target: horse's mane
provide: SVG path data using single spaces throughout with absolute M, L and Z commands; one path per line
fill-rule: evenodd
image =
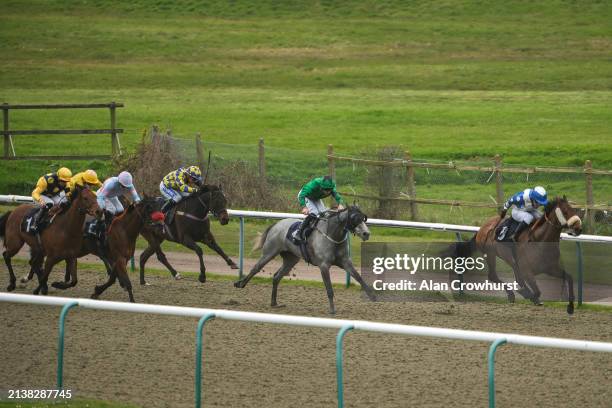
M 545 210 L 546 215 L 548 215 L 556 208 L 562 203 L 565 202 L 567 203 L 567 199 L 566 196 L 561 197 L 557 196 L 552 200 L 549 200 L 548 204 L 544 207 L 544 212 Z

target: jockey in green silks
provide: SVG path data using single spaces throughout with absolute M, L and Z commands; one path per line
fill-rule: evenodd
M 304 185 L 298 194 L 298 200 L 302 209 L 301 211 L 306 217 L 300 226 L 299 230 L 296 234 L 296 238 L 305 241 L 303 234 L 306 229 L 319 215 L 328 209 L 321 200 L 332 195 L 338 204 L 338 209 L 341 210 L 345 208 L 345 202 L 341 195 L 336 190 L 336 184 L 330 176 L 316 177 Z

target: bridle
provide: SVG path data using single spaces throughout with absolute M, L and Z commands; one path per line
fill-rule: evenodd
M 367 221 L 367 216 L 360 212 L 355 212 L 351 215 L 350 213 L 347 217 L 346 223 L 343 230 L 344 232 L 344 238 L 340 240 L 336 240 L 331 237 L 320 229 L 315 227 L 318 232 L 322 234 L 325 238 L 332 242 L 336 244 L 340 244 L 345 242 L 348 238 L 350 233 L 355 234 L 355 230 L 360 223 Z M 340 214 L 345 211 L 349 211 L 349 207 L 341 210 L 336 211 L 330 210 L 325 212 L 332 214 L 326 218 L 321 218 L 319 219 L 327 222 L 333 217 L 339 217 Z
M 550 220 L 548 213 L 545 212 L 544 216 L 547 223 L 559 229 L 570 228 L 577 222 L 581 223 L 580 217 L 578 215 L 574 215 L 568 219 L 565 216 L 559 205 L 559 202 L 557 201 L 555 206 L 554 213 L 559 224 L 558 225 Z
M 212 198 L 214 193 L 222 193 L 218 190 L 210 190 L 204 193 L 200 194 L 199 193 L 196 197 L 199 202 L 206 211 L 203 220 L 207 219 L 207 212 L 211 212 L 217 219 L 226 208 L 223 208 L 216 210 L 212 208 Z M 208 204 L 203 201 L 202 198 L 203 195 L 209 195 L 209 200 Z

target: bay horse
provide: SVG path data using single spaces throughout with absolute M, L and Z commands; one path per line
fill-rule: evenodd
M 144 273 L 146 263 L 153 253 L 157 254 L 157 259 L 167 268 L 175 279 L 181 279 L 180 275 L 168 261 L 161 248 L 161 243 L 165 240 L 179 243 L 195 252 L 199 258 L 200 270 L 199 281 L 203 283 L 206 281 L 205 268 L 202 249 L 198 246 L 197 242 L 202 242 L 219 254 L 233 270 L 239 267 L 228 257 L 217 243 L 210 229 L 209 211 L 219 220 L 221 225 L 226 225 L 229 221 L 229 216 L 227 210 L 227 200 L 220 186 L 210 185 L 205 185 L 192 195 L 181 200 L 175 207 L 175 215 L 169 225 L 167 223 L 162 234 L 155 233 L 151 231 L 144 230 L 140 233 L 147 241 L 149 246 L 140 254 L 140 285 L 146 285 Z
M 365 223 L 367 218 L 356 205 L 338 211 L 329 210 L 320 217 L 313 231 L 307 241 L 307 250 L 310 263 L 319 267 L 326 290 L 329 302 L 329 314 L 335 314 L 334 295 L 329 270 L 331 266 L 337 266 L 348 272 L 361 286 L 372 301 L 376 299 L 374 291 L 362 278 L 353 265 L 349 255 L 347 241 L 348 235 L 351 231 L 365 241 L 369 239 L 370 233 Z M 278 255 L 282 256 L 283 264 L 273 276 L 271 307 L 277 307 L 277 290 L 281 279 L 289 273 L 302 257 L 301 249 L 287 238 L 288 230 L 296 223 L 296 219 L 284 219 L 267 228 L 255 243 L 254 250 L 263 249 L 261 257 L 246 276 L 233 284 L 236 288 L 242 288 L 269 262 Z
M 454 256 L 469 257 L 476 249 L 485 254 L 488 267 L 488 278 L 494 282 L 502 282 L 496 272 L 496 257 L 500 258 L 512 267 L 517 282 L 521 288 L 519 293 L 537 305 L 541 305 L 540 297 L 541 293 L 535 280 L 534 276 L 541 273 L 560 278 L 568 284 L 568 297 L 567 314 L 574 314 L 574 301 L 573 280 L 571 275 L 567 273 L 561 263 L 559 246 L 561 231 L 568 227 L 572 235 L 580 235 L 582 231 L 582 222 L 575 209 L 568 203 L 566 196 L 561 197 L 556 197 L 545 206 L 544 215 L 519 236 L 516 243 L 496 241 L 495 231 L 500 222 L 505 218 L 506 211 L 502 211 L 500 215 L 490 218 L 469 241 L 456 243 Z M 511 290 L 507 290 L 509 302 L 514 302 L 514 295 Z
M 11 212 L 4 214 L 0 219 L 0 237 L 4 237 L 4 244 L 6 249 L 3 253 L 3 257 L 8 269 L 10 277 L 10 282 L 7 290 L 12 292 L 15 288 L 16 279 L 10 259 L 27 243 L 32 250 L 32 258 L 30 263 L 38 276 L 39 284 L 33 293 L 46 295 L 48 291 L 48 277 L 54 265 L 65 259 L 67 268 L 76 278 L 76 272 L 72 270 L 76 267 L 76 259 L 81 249 L 83 237 L 82 232 L 86 214 L 99 218 L 102 212 L 97 204 L 96 195 L 87 188 L 77 186 L 73 192 L 69 208 L 54 217 L 50 225 L 37 235 L 31 235 L 21 230 L 21 225 L 25 216 L 36 206 L 29 204 L 21 205 Z M 44 257 L 44 270 L 40 270 Z
M 107 233 L 107 245 L 104 250 L 105 254 L 100 253 L 100 247 L 93 237 L 85 241 L 86 245 L 82 249 L 80 257 L 92 252 L 107 261 L 110 268 L 107 282 L 102 285 L 96 286 L 91 298 L 96 299 L 118 279 L 122 287 L 127 291 L 130 302 L 135 302 L 132 290 L 132 286 L 127 271 L 127 263 L 134 253 L 136 241 L 143 228 L 152 228 L 156 225 L 162 226 L 164 216 L 158 209 L 157 200 L 146 197 L 138 203 L 128 206 L 124 212 L 113 220 Z

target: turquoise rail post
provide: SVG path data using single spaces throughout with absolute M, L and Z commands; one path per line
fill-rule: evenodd
M 347 231 L 348 236 L 347 240 L 348 250 L 348 254 L 350 260 L 351 258 L 351 234 L 348 232 Z M 350 287 L 351 279 L 350 273 L 347 270 L 346 275 L 346 288 L 348 288 Z
M 498 347 L 508 342 L 505 338 L 501 338 L 494 341 L 490 347 L 488 357 L 488 371 L 489 393 L 489 408 L 495 408 L 495 382 L 494 373 L 495 353 Z
M 202 379 L 201 375 L 202 363 L 202 347 L 203 329 L 206 322 L 216 317 L 214 313 L 210 313 L 201 317 L 198 323 L 196 335 L 196 354 L 195 377 L 195 408 L 201 408 L 201 385 Z
M 354 325 L 348 325 L 341 328 L 337 335 L 336 342 L 336 359 L 337 381 L 337 390 L 338 408 L 344 408 L 343 383 L 343 339 L 346 333 L 351 330 L 354 329 Z
M 134 272 L 135 270 L 135 260 L 133 255 L 130 260 L 130 264 L 131 272 Z
M 239 248 L 239 279 L 242 279 L 243 275 L 244 259 L 244 218 L 240 217 Z
M 57 389 L 61 390 L 63 387 L 63 366 L 64 344 L 65 322 L 66 317 L 70 309 L 79 305 L 76 301 L 64 305 L 61 311 L 59 319 L 59 329 L 58 350 L 57 373 Z
M 576 241 L 576 245 L 578 276 L 578 306 L 581 306 L 583 302 L 583 268 L 582 247 L 580 241 Z

